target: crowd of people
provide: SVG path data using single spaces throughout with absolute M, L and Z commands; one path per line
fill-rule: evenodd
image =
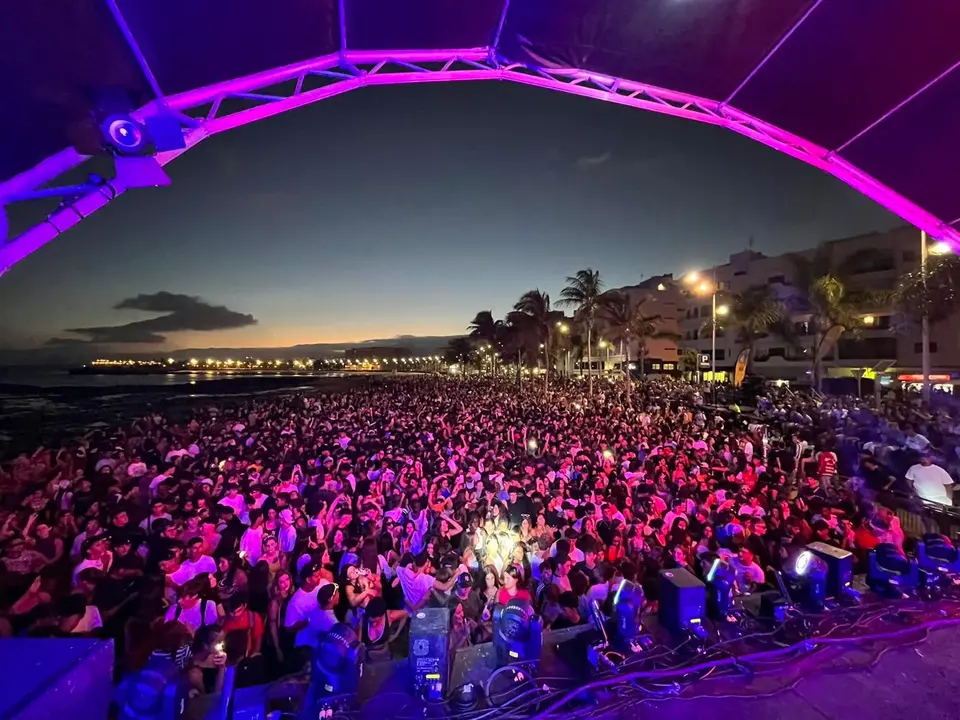
M 372 659 L 404 656 L 410 613 L 430 605 L 450 608 L 456 648 L 489 640 L 494 607 L 514 599 L 530 601 L 549 629 L 585 623 L 591 601 L 603 604 L 623 578 L 641 584 L 651 608 L 657 603 L 657 574 L 661 568 L 684 567 L 701 577 L 717 557 L 733 569 L 738 594 L 754 591 L 799 548 L 816 538 L 853 551 L 859 559 L 882 542 L 904 549 L 904 532 L 883 498 L 896 491 L 948 506 L 959 460 L 957 415 L 897 399 L 874 409 L 852 398 L 821 401 L 770 389 L 749 417 L 704 405 L 696 387 L 678 381 L 652 380 L 637 384 L 628 405 L 620 382 L 601 382 L 592 397 L 580 383 L 557 384 L 546 397 L 539 385 L 519 388 L 505 380 L 424 378 L 376 381 L 340 394 L 301 394 L 251 401 L 236 408 L 205 408 L 179 424 L 159 414 L 7 461 L 0 470 L 0 636 L 91 635 L 115 639 L 120 669 L 137 669 L 154 657 L 171 661 L 188 673 L 196 693 L 217 691 L 227 662 L 241 664 L 251 683 L 300 670 L 319 636 L 339 621 L 353 626 Z

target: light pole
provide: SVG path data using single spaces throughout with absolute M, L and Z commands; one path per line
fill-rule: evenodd
M 922 397 L 925 402 L 929 403 L 931 398 L 931 384 L 930 380 L 931 368 L 929 320 L 927 302 L 928 259 L 930 255 L 939 256 L 946 255 L 951 252 L 950 246 L 944 242 L 935 242 L 931 246 L 928 242 L 927 232 L 921 230 L 921 278 L 923 289 L 923 312 L 921 320 L 921 345 Z
M 569 362 L 570 354 L 570 350 L 567 345 L 565 352 L 564 373 L 564 377 L 569 381 L 570 371 Z M 556 326 L 561 334 L 565 336 L 569 333 L 569 326 L 563 322 L 558 322 Z
M 729 309 L 726 305 L 717 306 L 717 284 L 701 280 L 698 272 L 692 272 L 683 277 L 683 282 L 692 286 L 695 294 L 703 296 L 704 295 L 711 294 L 711 316 L 710 320 L 711 328 L 711 392 L 715 393 L 716 377 L 716 342 L 717 318 L 728 315 Z

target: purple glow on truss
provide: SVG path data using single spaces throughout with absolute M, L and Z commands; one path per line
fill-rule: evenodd
M 938 240 L 944 240 L 960 253 L 960 229 L 942 221 L 831 152 L 805 140 L 719 102 L 576 69 L 533 67 L 517 63 L 496 62 L 489 47 L 460 50 L 375 52 L 351 51 L 330 55 L 168 97 L 143 108 L 135 115 L 142 119 L 162 109 L 178 113 L 185 127 L 186 149 L 213 135 L 366 86 L 456 81 L 501 80 L 578 95 L 724 127 L 784 153 L 831 174 Z M 0 274 L 123 193 L 127 188 L 115 180 L 55 212 L 47 220 L 0 247 Z M 87 160 L 70 148 L 44 161 L 32 170 L 0 185 L 0 198 L 39 187 Z M 264 90 L 294 80 L 294 90 L 286 95 L 265 94 Z M 158 154 L 159 165 L 170 163 L 185 149 Z M 230 110 L 232 100 L 258 103 L 253 107 Z

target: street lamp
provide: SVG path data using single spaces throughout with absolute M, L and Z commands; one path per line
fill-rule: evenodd
M 930 402 L 931 388 L 930 378 L 931 368 L 929 326 L 929 320 L 926 299 L 924 305 L 921 325 L 922 375 L 923 380 L 922 389 L 922 397 L 925 402 Z M 928 268 L 928 259 L 929 255 L 940 256 L 949 254 L 953 251 L 948 243 L 940 241 L 929 244 L 926 231 L 921 231 L 921 277 L 924 291 L 926 295 Z
M 729 307 L 724 305 L 717 306 L 717 289 L 716 284 L 701 279 L 700 273 L 690 272 L 683 278 L 683 282 L 692 287 L 695 293 L 701 295 L 711 294 L 711 386 L 715 391 L 716 377 L 716 340 L 717 318 L 725 316 L 729 313 Z

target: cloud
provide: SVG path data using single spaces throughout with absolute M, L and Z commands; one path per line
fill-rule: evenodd
M 599 166 L 609 161 L 612 157 L 612 153 L 608 151 L 598 156 L 587 156 L 581 157 L 576 160 L 576 167 L 581 170 L 588 170 Z
M 143 294 L 123 300 L 113 308 L 119 310 L 135 310 L 162 315 L 155 318 L 114 326 L 105 326 L 67 329 L 68 333 L 83 336 L 84 340 L 73 340 L 55 337 L 50 343 L 60 345 L 76 343 L 134 343 L 157 344 L 165 342 L 167 334 L 182 331 L 199 331 L 203 332 L 239 328 L 255 325 L 257 321 L 252 315 L 236 312 L 223 306 L 214 306 L 197 297 L 161 291 L 153 294 Z

